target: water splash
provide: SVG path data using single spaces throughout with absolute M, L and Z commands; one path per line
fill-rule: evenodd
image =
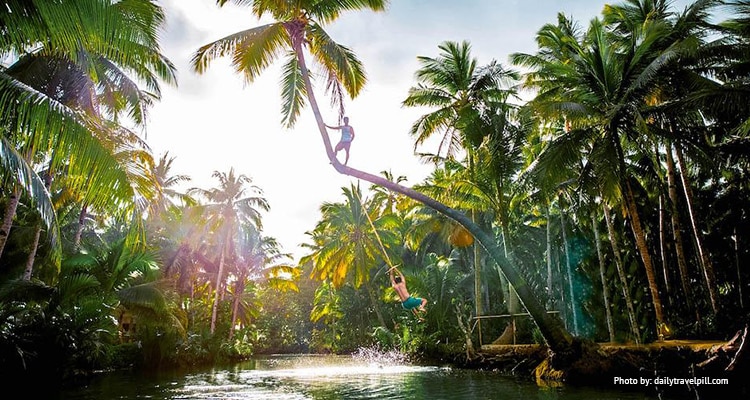
M 410 359 L 407 355 L 396 350 L 385 350 L 376 346 L 370 347 L 360 348 L 352 354 L 352 358 L 356 361 L 372 365 L 405 365 L 410 364 Z

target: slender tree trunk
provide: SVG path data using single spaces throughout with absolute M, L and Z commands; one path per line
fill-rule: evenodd
M 668 264 L 666 234 L 666 211 L 664 205 L 664 196 L 660 185 L 659 188 L 659 195 L 658 199 L 659 203 L 659 244 L 660 258 L 666 293 L 667 293 L 667 302 L 669 301 L 672 293 L 671 281 L 669 271 Z M 660 169 L 661 165 L 659 147 L 658 142 L 654 144 L 654 154 L 656 158 L 654 161 L 655 168 Z
M 550 206 L 551 205 L 547 204 L 546 209 L 546 253 L 547 275 L 547 287 L 548 301 L 553 303 L 553 285 L 552 252 L 552 242 L 551 225 L 550 210 Z
M 674 145 L 678 164 L 680 168 L 680 175 L 689 215 L 691 225 L 694 235 L 694 239 L 708 290 L 714 314 L 718 313 L 720 308 L 718 299 L 718 295 L 715 274 L 710 258 L 703 244 L 703 235 L 697 226 L 693 203 L 693 196 L 687 176 L 687 167 L 679 144 Z
M 659 197 L 659 232 L 660 254 L 665 287 L 668 295 L 671 294 L 671 289 L 668 264 L 666 245 L 666 213 L 664 205 L 664 196 L 660 194 Z
M 663 340 L 663 333 L 666 326 L 659 292 L 652 260 L 646 241 L 645 234 L 640 220 L 640 216 L 637 210 L 635 199 L 630 182 L 626 181 L 626 194 L 625 199 L 629 216 L 631 220 L 631 226 L 641 258 L 643 262 L 651 296 L 657 325 L 657 336 Z
M 11 230 L 13 218 L 15 217 L 17 207 L 19 202 L 20 192 L 18 188 L 15 186 L 10 195 L 8 203 L 6 207 L 3 219 L 2 226 L 0 226 L 0 260 L 2 257 L 3 251 Z
M 229 333 L 228 337 L 230 341 L 233 338 L 235 330 L 235 322 L 238 318 L 239 309 L 239 305 L 243 294 L 244 294 L 244 285 L 246 278 L 243 273 L 243 276 L 239 277 L 235 283 L 235 287 L 233 303 L 232 308 L 232 314 L 230 322 Z
M 594 212 L 591 217 L 594 234 L 594 238 L 597 255 L 599 262 L 599 270 L 605 309 L 605 313 L 610 342 L 615 342 L 615 334 L 611 311 L 610 298 L 609 290 L 606 279 L 606 270 L 602 251 L 599 236 L 598 223 Z
M 75 254 L 80 248 L 81 240 L 87 215 L 87 204 L 84 203 L 79 214 L 78 222 L 75 233 L 73 243 L 73 250 Z
M 219 268 L 216 280 L 215 288 L 215 292 L 214 299 L 212 307 L 212 313 L 210 329 L 210 333 L 213 334 L 215 331 L 219 305 L 219 299 L 222 297 L 221 294 L 223 286 L 223 279 L 225 264 L 225 256 L 228 251 L 229 245 L 229 235 L 226 235 L 225 242 L 220 255 Z
M 607 226 L 609 239 L 613 252 L 613 257 L 620 282 L 624 301 L 625 301 L 629 324 L 636 345 L 640 343 L 640 335 L 632 298 L 629 292 L 629 286 L 626 274 L 624 268 L 624 264 L 621 257 L 620 249 L 611 215 L 607 205 L 603 204 L 602 206 Z
M 474 262 L 474 280 L 475 302 L 475 312 L 477 319 L 477 326 L 478 338 L 480 345 L 483 343 L 481 321 L 482 311 L 482 294 L 481 273 L 479 259 L 479 243 L 475 241 L 472 246 Z
M 26 281 L 30 280 L 32 275 L 34 262 L 40 239 L 41 232 L 42 230 L 41 223 L 38 223 L 35 228 L 35 232 L 34 237 L 32 244 L 31 249 L 28 256 L 22 280 Z
M 560 217 L 561 223 L 561 231 L 563 242 L 563 248 L 565 256 L 566 266 L 566 273 L 568 277 L 568 283 L 570 298 L 571 308 L 573 323 L 573 333 L 578 336 L 580 332 L 578 321 L 578 313 L 577 309 L 572 270 L 569 248 L 567 240 L 564 214 L 561 209 Z
M 472 339 L 471 335 L 471 331 L 469 327 L 470 323 L 468 322 L 465 323 L 462 317 L 462 308 L 458 302 L 454 304 L 456 311 L 457 322 L 460 329 L 464 335 L 465 341 L 466 350 L 466 354 L 467 360 L 472 360 L 474 355 L 474 348 Z
M 506 299 L 508 314 L 510 314 L 510 320 L 500 337 L 494 342 L 500 344 L 516 344 L 516 321 L 514 315 L 520 313 L 520 301 L 517 294 L 510 283 L 505 279 L 501 271 L 499 271 L 501 284 L 503 288 L 507 287 L 507 291 L 504 290 L 504 295 Z M 507 241 L 508 233 L 504 221 L 501 221 L 502 249 L 505 258 L 508 259 Z
M 672 155 L 671 144 L 667 143 L 666 155 L 668 194 L 670 199 L 671 209 L 670 208 L 671 219 L 675 249 L 680 277 L 681 286 L 689 309 L 695 309 L 692 299 L 693 295 L 689 282 L 689 275 L 682 237 L 682 224 L 679 215 L 679 209 L 678 202 L 674 160 Z
M 734 234 L 732 237 L 734 244 L 735 265 L 738 279 L 738 288 L 739 302 L 741 309 L 745 309 L 744 302 L 743 292 L 742 289 L 743 285 L 740 267 L 739 258 L 739 244 L 738 246 L 739 239 L 736 227 L 734 229 Z
M 343 165 L 336 159 L 315 97 L 313 88 L 304 58 L 301 35 L 291 32 L 295 27 L 289 27 L 291 37 L 307 92 L 307 95 L 325 147 L 326 153 L 333 167 L 340 173 L 358 178 L 404 195 L 412 199 L 422 203 L 460 224 L 470 232 L 500 267 L 504 274 L 515 288 L 521 300 L 533 319 L 551 351 L 561 356 L 562 363 L 567 361 L 567 356 L 572 354 L 572 338 L 564 328 L 560 320 L 546 313 L 544 308 L 539 302 L 532 290 L 514 267 L 509 264 L 501 252 L 494 239 L 462 213 L 447 206 L 421 193 L 378 176 Z

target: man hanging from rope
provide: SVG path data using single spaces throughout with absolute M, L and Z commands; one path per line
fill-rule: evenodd
M 426 312 L 425 307 L 427 303 L 426 299 L 411 296 L 408 292 L 403 274 L 394 266 L 389 271 L 392 286 L 397 293 L 401 302 L 403 308 L 407 310 L 411 310 L 420 321 L 424 320 L 420 314 L 420 312 Z M 397 275 L 393 273 L 395 269 Z

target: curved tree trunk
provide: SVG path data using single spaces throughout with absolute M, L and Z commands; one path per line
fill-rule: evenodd
M 328 134 L 317 103 L 302 49 L 302 35 L 295 33 L 292 26 L 288 27 L 307 92 L 308 98 L 325 147 L 326 153 L 333 167 L 340 173 L 360 179 L 404 195 L 429 207 L 460 224 L 472 234 L 499 266 L 509 281 L 514 287 L 524 305 L 533 319 L 551 351 L 564 356 L 571 353 L 572 337 L 564 328 L 560 320 L 548 314 L 531 289 L 515 268 L 508 263 L 494 239 L 464 214 L 441 203 L 421 193 L 378 176 L 343 165 L 335 157 Z

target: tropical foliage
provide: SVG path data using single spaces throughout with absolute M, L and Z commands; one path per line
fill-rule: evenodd
M 261 352 L 351 352 L 362 346 L 386 346 L 413 354 L 472 354 L 478 345 L 494 342 L 563 342 L 571 335 L 592 340 L 639 343 L 668 338 L 719 338 L 746 320 L 750 276 L 740 263 L 747 258 L 749 178 L 748 2 L 700 0 L 679 11 L 666 0 L 627 0 L 609 6 L 585 25 L 563 14 L 537 30 L 535 52 L 513 54 L 507 67 L 496 61 L 479 64 L 469 42 L 437 42 L 434 54 L 419 55 L 414 85 L 404 93 L 403 106 L 426 109 L 409 130 L 417 149 L 438 135 L 440 145 L 419 155 L 435 167 L 428 178 L 409 187 L 386 171 L 376 176 L 341 165 L 333 154 L 312 87 L 322 80 L 340 113 L 367 81 L 362 64 L 351 49 L 334 41 L 323 29 L 346 11 L 386 9 L 387 1 L 233 1 L 258 18 L 272 16 L 273 22 L 233 34 L 196 49 L 191 66 L 201 74 L 218 58 L 229 57 L 235 69 L 250 83 L 280 57 L 282 124 L 292 127 L 307 104 L 311 106 L 334 169 L 374 184 L 363 188 L 360 181 L 343 188 L 340 199 L 320 205 L 320 218 L 309 231 L 304 256 L 296 261 L 263 228 L 263 216 L 272 206 L 249 176 L 233 169 L 213 172 L 217 187 L 186 189 L 190 177 L 172 171 L 174 157 L 153 155 L 141 133 L 150 106 L 160 98 L 160 85 L 176 83 L 174 66 L 161 54 L 156 33 L 165 16 L 156 1 L 48 1 L 7 1 L 0 11 L 0 53 L 9 63 L 0 69 L 0 360 L 0 376 L 11 379 L 68 379 L 76 372 L 125 366 L 162 367 L 242 358 Z M 424 323 L 402 309 L 387 277 L 394 266 L 405 274 L 410 292 L 429 301 Z M 521 88 L 533 93 L 527 102 L 517 98 Z

